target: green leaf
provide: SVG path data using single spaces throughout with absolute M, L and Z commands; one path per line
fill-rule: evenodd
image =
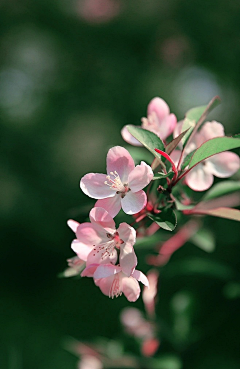
M 169 177 L 172 178 L 174 174 L 175 173 L 171 171 L 167 173 L 167 174 L 159 172 L 157 173 L 159 174 L 154 175 L 153 180 L 157 180 L 162 179 Z
M 240 138 L 240 134 L 236 134 L 232 136 L 234 137 L 232 138 Z
M 163 143 L 159 137 L 154 133 L 150 131 L 132 125 L 128 125 L 127 128 L 129 132 L 130 133 L 157 158 L 160 159 L 160 155 L 156 153 L 155 148 L 165 151 L 165 148 Z
M 240 190 L 240 182 L 232 181 L 223 181 L 219 183 L 218 183 L 211 188 L 204 196 L 202 199 L 202 201 L 207 201 L 227 194 L 230 193 Z
M 211 139 L 202 144 L 195 152 L 189 165 L 189 169 L 193 167 L 207 158 L 219 153 L 233 149 L 240 147 L 240 140 L 239 138 L 227 137 L 218 137 Z
M 215 250 L 216 242 L 215 244 L 215 239 L 213 234 L 210 230 L 202 228 L 203 229 L 198 230 L 198 232 L 191 237 L 190 240 L 197 246 L 203 250 L 207 252 L 212 252 Z
M 190 162 L 192 157 L 196 150 L 194 150 L 188 154 L 185 158 L 181 166 L 181 170 L 183 170 L 188 166 Z
M 171 209 L 170 208 L 160 211 L 162 212 L 156 215 L 151 214 L 147 214 L 149 218 L 154 221 L 162 228 L 169 231 L 173 231 L 175 228 L 177 224 L 177 220 L 175 212 Z
M 183 141 L 183 145 L 185 145 L 186 144 L 194 129 L 196 129 L 197 130 L 202 123 L 206 118 L 210 111 L 212 111 L 216 106 L 220 104 L 220 98 L 217 96 L 210 101 L 208 105 L 197 107 L 190 109 L 186 114 L 186 116 L 183 122 L 182 131 L 182 132 L 186 130 L 187 129 L 189 129 L 186 135 L 184 136 Z
M 147 151 L 142 147 L 132 146 L 130 145 L 126 145 L 125 147 L 133 158 L 136 165 L 140 163 L 141 161 L 145 161 L 146 163 L 151 164 L 153 160 L 151 153 Z
M 170 155 L 172 152 L 177 146 L 181 140 L 185 135 L 187 133 L 188 129 L 186 130 L 179 135 L 179 136 L 174 139 L 166 146 L 165 150 L 168 155 Z

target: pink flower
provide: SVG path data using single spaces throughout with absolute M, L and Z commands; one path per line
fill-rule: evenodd
M 126 275 L 130 276 L 137 264 L 137 258 L 134 251 L 133 246 L 136 240 L 136 231 L 126 223 L 121 223 L 116 231 L 115 223 L 113 219 L 104 208 L 95 207 L 90 212 L 89 217 L 91 223 L 84 223 L 80 224 L 76 221 L 70 220 L 68 222 L 69 227 L 75 232 L 77 238 L 73 241 L 71 246 L 73 250 L 81 260 L 85 261 L 87 267 L 92 264 L 115 264 L 118 256 L 117 249 L 120 250 L 119 259 L 123 270 Z
M 165 140 L 173 131 L 175 127 L 177 122 L 177 118 L 174 114 L 170 114 L 170 109 L 166 102 L 162 99 L 158 97 L 154 97 L 150 102 L 148 106 L 147 113 L 147 118 L 142 118 L 142 123 L 141 127 L 145 129 L 153 132 L 163 140 Z M 129 143 L 136 146 L 141 146 L 140 142 L 133 137 L 128 131 L 126 126 L 122 129 L 121 133 L 124 140 Z
M 142 189 L 149 184 L 153 177 L 153 173 L 151 167 L 144 162 L 143 162 L 135 167 L 134 160 L 126 149 L 119 146 L 115 146 L 108 151 L 107 158 L 107 174 L 91 173 L 85 175 L 80 182 L 80 186 L 83 192 L 92 198 L 99 199 L 95 206 L 105 208 L 113 218 L 116 216 L 122 207 L 123 211 L 128 214 L 134 214 L 143 209 L 147 202 L 147 198 L 146 194 Z
M 232 152 L 226 151 L 215 155 L 207 159 L 200 163 L 195 167 L 186 175 L 185 180 L 186 184 L 192 189 L 196 191 L 202 191 L 206 190 L 212 186 L 214 180 L 214 176 L 221 178 L 226 178 L 231 176 L 239 169 L 240 165 L 240 161 L 238 155 Z M 224 136 L 224 128 L 221 123 L 214 121 L 212 122 L 208 122 L 203 125 L 200 131 L 196 135 L 195 141 L 198 148 L 202 143 L 203 143 L 212 138 Z
M 185 181 L 188 186 L 195 191 L 202 191 L 206 190 L 212 186 L 214 180 L 214 176 L 221 178 L 226 178 L 231 176 L 239 169 L 240 165 L 240 161 L 238 155 L 228 151 L 226 151 L 210 157 L 197 165 L 186 174 Z M 203 143 L 213 138 L 218 137 L 224 137 L 224 128 L 222 124 L 215 121 L 210 122 L 206 122 L 202 127 L 199 132 L 197 132 L 193 138 L 186 146 L 185 151 L 185 155 L 200 147 Z M 175 150 L 171 155 L 172 158 L 175 164 L 179 161 L 180 155 L 180 151 Z M 181 123 L 179 123 L 175 131 L 174 136 L 179 134 L 181 130 Z
M 140 287 L 138 281 L 141 281 L 144 285 L 148 286 L 148 280 L 146 276 L 140 271 L 136 270 L 133 271 L 130 276 L 125 274 L 121 265 L 103 264 L 92 264 L 83 271 L 81 275 L 84 276 L 93 277 L 96 285 L 101 289 L 102 293 L 112 298 L 120 296 L 124 294 L 127 299 L 131 302 L 135 302 L 139 298 L 140 292 Z

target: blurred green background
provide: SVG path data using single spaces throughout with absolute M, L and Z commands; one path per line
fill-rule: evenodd
M 63 348 L 64 339 L 69 336 L 82 340 L 92 341 L 98 336 L 120 339 L 124 338 L 119 320 L 119 314 L 122 308 L 131 304 L 123 297 L 111 300 L 101 294 L 90 279 L 60 279 L 56 277 L 66 266 L 66 259 L 74 255 L 69 247 L 74 235 L 66 225 L 67 219 L 73 218 L 81 222 L 85 220 L 93 203 L 79 190 L 79 179 L 87 172 L 104 172 L 107 149 L 114 145 L 125 145 L 119 131 L 126 123 L 139 124 L 141 117 L 146 115 L 147 104 L 155 95 L 164 98 L 180 121 L 188 108 L 208 103 L 213 96 L 220 95 L 222 102 L 211 117 L 225 124 L 226 134 L 239 133 L 240 109 L 240 2 L 235 0 L 194 0 L 190 1 L 172 0 L 114 0 L 102 2 L 99 11 L 97 1 L 73 0 L 0 0 L 0 58 L 1 190 L 1 250 L 0 363 L 0 369 L 76 369 L 77 359 Z M 217 246 L 214 253 L 208 254 L 189 243 L 176 253 L 160 274 L 160 288 L 157 309 L 160 321 L 161 345 L 156 357 L 172 352 L 180 358 L 183 369 L 238 369 L 240 365 L 239 348 L 240 310 L 239 293 L 239 225 L 235 222 L 206 217 L 205 224 L 216 233 Z M 139 250 L 140 269 L 145 272 L 150 268 L 145 262 L 145 252 Z M 137 346 L 125 344 L 124 351 L 138 354 Z M 141 309 L 143 305 L 140 298 L 135 305 Z

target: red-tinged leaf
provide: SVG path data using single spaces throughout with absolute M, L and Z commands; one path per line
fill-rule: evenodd
M 168 155 L 170 155 L 174 149 L 178 146 L 179 143 L 188 131 L 190 129 L 188 128 L 177 137 L 170 142 L 166 147 L 165 150 Z
M 155 147 L 155 151 L 164 157 L 171 163 L 172 169 L 174 173 L 173 181 L 177 178 L 178 172 L 178 171 L 171 157 L 165 152 L 156 148 Z
M 183 213 L 188 214 L 192 214 L 207 215 L 219 217 L 237 221 L 240 221 L 240 211 L 237 209 L 228 208 L 224 207 L 218 207 L 220 208 L 210 209 L 196 209 L 195 212 L 193 208 L 192 210 L 187 210 L 183 211 Z

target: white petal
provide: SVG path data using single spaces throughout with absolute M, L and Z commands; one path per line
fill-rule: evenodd
M 113 218 L 118 214 L 121 208 L 121 198 L 120 194 L 116 194 L 114 197 L 103 199 L 98 200 L 95 205 L 95 207 L 101 207 L 105 209 Z
M 134 193 L 131 191 L 127 193 L 125 197 L 121 199 L 122 207 L 123 211 L 127 214 L 132 215 L 130 214 L 135 214 L 142 210 L 146 205 L 147 201 L 147 197 L 145 192 L 142 190 L 139 191 Z
M 89 246 L 84 244 L 80 242 L 76 239 L 72 241 L 71 247 L 72 249 L 77 255 L 81 260 L 86 261 L 88 256 L 92 249 L 92 246 Z
M 124 148 L 120 146 L 115 146 L 108 151 L 107 158 L 107 173 L 109 174 L 116 171 L 118 174 L 123 184 L 128 180 L 128 177 L 130 173 L 134 168 L 135 166 L 134 161 L 129 152 Z
M 195 167 L 186 175 L 185 180 L 186 183 L 192 190 L 197 191 L 202 191 L 206 190 L 211 187 L 212 184 L 214 179 L 212 174 L 207 172 L 204 168 L 204 164 L 200 163 Z
M 139 298 L 140 292 L 140 288 L 139 284 L 135 278 L 131 277 L 127 277 L 123 276 L 122 279 L 122 291 L 128 300 L 128 301 L 133 302 L 134 302 Z
M 118 273 L 121 271 L 121 267 L 119 266 L 112 265 L 108 264 L 101 264 L 103 265 L 99 265 L 94 274 L 94 277 L 95 279 L 106 278 Z
M 238 170 L 240 166 L 240 160 L 237 154 L 230 152 L 226 151 L 213 156 L 206 160 L 206 169 L 214 175 L 220 178 L 226 178 L 231 176 L 238 171 Z
M 128 180 L 128 185 L 132 192 L 137 192 L 145 187 L 149 184 L 153 177 L 153 172 L 150 166 L 145 163 L 142 160 L 141 165 L 137 165 L 129 175 Z
M 124 140 L 128 143 L 135 146 L 142 146 L 142 144 L 134 137 L 130 134 L 126 126 L 125 125 L 121 131 L 121 134 Z
M 89 173 L 82 177 L 82 178 L 80 182 L 80 187 L 85 194 L 92 198 L 97 199 L 101 199 L 115 196 L 115 191 L 113 191 L 106 183 L 105 185 L 105 181 L 107 181 L 106 175 L 97 173 Z
M 144 274 L 140 271 L 139 270 L 135 270 L 132 275 L 135 278 L 142 283 L 147 287 L 149 287 L 149 283 L 148 279 L 145 274 Z
M 76 233 L 77 229 L 80 224 L 80 223 L 77 222 L 71 219 L 67 221 L 68 226 L 71 228 L 74 233 Z

